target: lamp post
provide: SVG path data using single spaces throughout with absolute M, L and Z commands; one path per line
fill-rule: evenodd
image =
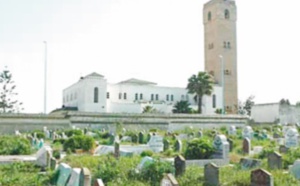
M 44 114 L 46 114 L 47 100 L 47 41 L 44 41 L 45 47 L 45 56 L 44 71 Z
M 224 116 L 225 112 L 225 96 L 224 91 L 225 87 L 224 74 L 224 60 L 222 55 L 219 55 L 220 60 L 221 64 L 221 72 L 220 76 L 221 74 L 222 86 L 222 100 L 223 104 L 222 113 Z

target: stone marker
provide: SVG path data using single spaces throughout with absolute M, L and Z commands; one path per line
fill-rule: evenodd
M 298 137 L 299 135 L 297 129 L 291 128 L 290 129 L 289 128 L 285 134 L 285 146 L 289 148 L 293 147 L 297 147 L 298 145 Z
M 279 135 L 276 131 L 273 135 L 273 138 L 281 138 L 280 133 Z
M 120 142 L 119 141 L 115 141 L 114 148 L 114 155 L 116 159 L 117 157 L 117 160 L 120 156 Z
M 229 157 L 229 144 L 225 135 L 216 135 L 214 139 L 213 146 L 216 150 L 215 154 L 213 154 L 213 158 L 216 159 L 228 159 Z
M 160 186 L 179 186 L 179 185 L 176 179 L 173 175 L 169 173 L 170 174 L 166 174 L 161 181 L 161 182 Z
M 245 138 L 252 139 L 253 135 L 253 130 L 251 126 L 245 126 L 243 129 L 242 133 L 242 137 Z
M 241 169 L 245 170 L 247 169 L 251 169 L 257 167 L 259 167 L 261 165 L 261 161 L 256 159 L 246 158 L 241 158 L 240 161 Z
M 79 186 L 80 175 L 81 169 L 79 168 L 73 168 L 72 171 L 70 178 L 66 186 Z
M 273 179 L 272 175 L 268 172 L 266 170 L 260 169 L 256 169 L 251 172 L 251 182 L 250 186 L 274 186 Z
M 207 186 L 219 186 L 219 167 L 217 166 L 213 163 L 208 163 L 210 164 L 206 164 L 204 170 L 204 185 Z
M 200 129 L 200 132 L 199 130 L 197 134 L 198 138 L 199 138 L 203 137 L 203 133 Z
M 50 158 L 52 157 L 52 153 L 53 151 L 51 147 L 49 146 L 45 146 L 40 149 L 39 150 L 36 155 L 36 164 L 41 167 L 46 168 L 44 167 L 49 167 L 50 165 Z
M 270 169 L 282 169 L 282 157 L 279 153 L 275 152 L 268 154 L 268 165 Z
M 232 124 L 229 128 L 228 133 L 228 135 L 231 135 L 235 136 L 236 134 L 236 127 L 233 125 Z
M 93 186 L 105 186 L 102 180 L 103 179 L 96 179 Z
M 164 144 L 164 151 L 165 151 L 169 150 L 170 146 L 170 141 L 166 139 L 163 140 Z
M 80 177 L 79 186 L 91 186 L 91 181 L 92 179 L 91 174 L 89 170 L 90 169 L 84 168 L 81 169 Z
M 229 151 L 231 152 L 233 149 L 233 140 L 229 138 L 227 140 L 229 144 Z
M 284 153 L 284 154 L 288 152 L 289 148 L 284 145 L 280 145 L 279 150 L 280 153 Z
M 300 178 L 300 160 L 298 160 L 300 159 L 296 160 L 292 166 L 290 167 L 290 171 L 292 175 L 294 175 L 295 178 L 299 180 Z
M 250 154 L 251 150 L 251 143 L 250 139 L 246 137 L 245 139 L 244 137 L 243 144 L 243 153 L 246 154 Z
M 176 156 L 174 160 L 175 170 L 175 176 L 177 177 L 183 175 L 185 171 L 186 167 L 186 161 L 184 157 L 180 155 Z
M 143 144 L 144 142 L 144 133 L 143 132 L 139 132 L 138 141 L 139 139 L 139 144 Z
M 147 144 L 150 140 L 152 135 L 150 134 L 152 133 L 148 133 L 147 136 Z
M 51 170 L 55 170 L 56 168 L 57 161 L 56 160 L 54 157 L 51 157 L 50 162 L 50 168 Z
M 72 170 L 72 168 L 68 165 L 64 163 L 60 163 L 62 164 L 59 164 L 58 168 L 59 172 L 59 174 L 57 182 L 57 184 L 55 185 L 60 186 L 64 186 L 66 185 L 69 178 L 71 174 Z
M 152 151 L 157 153 L 159 152 L 163 152 L 164 148 L 163 139 L 163 137 L 158 135 L 152 135 L 151 138 L 148 143 L 149 146 Z
M 144 157 L 143 157 L 141 161 L 137 167 L 137 170 L 141 171 L 145 165 L 148 165 L 153 163 L 154 161 L 154 159 L 152 157 L 146 156 Z
M 175 151 L 177 152 L 181 152 L 182 150 L 182 144 L 181 140 L 177 139 L 175 143 Z

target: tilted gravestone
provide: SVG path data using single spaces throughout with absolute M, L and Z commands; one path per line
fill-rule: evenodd
M 175 157 L 174 161 L 175 169 L 175 175 L 176 177 L 179 176 L 183 175 L 185 171 L 186 167 L 186 161 L 184 157 L 180 155 L 177 155 L 179 156 Z
M 117 160 L 120 156 L 120 142 L 119 141 L 115 141 L 114 148 L 114 155 L 116 159 L 117 157 Z
M 246 158 L 241 158 L 240 161 L 241 169 L 245 170 L 247 169 L 251 169 L 257 167 L 259 167 L 261 165 L 261 161 L 256 159 Z
M 200 131 L 198 131 L 197 136 L 199 138 L 203 137 L 203 133 L 200 129 Z
M 80 179 L 79 186 L 90 186 L 91 184 L 92 177 L 90 172 L 89 169 L 85 168 L 82 168 L 81 171 L 80 175 Z
M 79 168 L 73 168 L 72 171 L 70 178 L 66 186 L 79 186 L 80 174 L 81 169 Z
M 68 165 L 64 163 L 60 163 L 62 164 L 59 164 L 58 168 L 59 174 L 58 179 L 56 185 L 59 186 L 65 186 L 67 184 L 67 180 L 68 181 L 72 171 L 72 168 Z
M 105 186 L 102 180 L 103 179 L 96 179 L 93 186 Z
M 151 136 L 151 133 L 148 133 L 147 136 L 147 142 L 149 142 L 151 138 L 152 134 Z
M 298 137 L 299 135 L 297 129 L 293 128 L 290 128 L 290 130 L 289 128 L 285 134 L 285 146 L 289 148 L 293 147 L 297 147 L 298 145 Z
M 175 143 L 175 151 L 177 152 L 181 152 L 182 150 L 182 144 L 181 140 L 177 139 Z
M 50 146 L 45 146 L 40 149 L 39 150 L 36 155 L 36 164 L 41 167 L 46 168 L 44 167 L 49 167 L 50 165 L 50 158 L 51 160 L 53 150 L 52 149 Z
M 57 162 L 55 158 L 51 157 L 50 162 L 50 168 L 51 170 L 55 170 L 56 168 L 56 166 Z
M 284 153 L 284 154 L 288 152 L 289 148 L 284 145 L 280 145 L 279 147 L 279 151 L 280 153 Z
M 228 159 L 229 157 L 229 144 L 225 135 L 216 135 L 214 139 L 213 145 L 216 150 L 215 154 L 213 154 L 213 158 L 216 159 Z
M 243 144 L 243 153 L 246 154 L 250 154 L 251 148 L 251 140 L 250 139 L 246 137 L 245 139 L 244 137 Z
M 160 186 L 179 186 L 179 184 L 176 179 L 173 175 L 169 173 L 170 174 L 166 174 L 161 181 L 161 182 Z
M 268 165 L 270 169 L 282 169 L 282 157 L 279 153 L 275 152 L 268 154 Z
M 139 143 L 139 144 L 143 144 L 144 142 L 144 133 L 143 132 L 139 132 L 139 137 L 138 135 Z
M 251 182 L 250 186 L 274 186 L 273 178 L 271 174 L 265 170 L 261 169 L 256 169 L 251 172 Z
M 218 186 L 219 184 L 219 167 L 217 166 L 213 163 L 208 163 L 210 164 L 206 164 L 204 168 L 204 185 L 207 186 Z
M 170 146 L 170 141 L 166 139 L 163 140 L 164 144 L 164 151 L 165 151 L 169 150 Z
M 229 144 L 229 151 L 231 152 L 233 149 L 233 140 L 229 138 L 227 140 Z
M 300 160 L 296 160 L 290 168 L 290 171 L 292 175 L 294 175 L 295 178 L 299 180 L 300 178 Z

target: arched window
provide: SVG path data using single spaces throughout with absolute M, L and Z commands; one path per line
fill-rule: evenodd
M 160 95 L 156 94 L 156 100 L 159 100 L 159 96 Z
M 225 19 L 229 19 L 230 17 L 230 13 L 228 9 L 227 9 L 224 11 Z
M 94 90 L 94 103 L 98 103 L 98 94 L 99 92 L 97 87 L 95 87 Z
M 141 92 L 140 96 L 140 100 L 144 99 L 143 98 L 143 94 Z
M 169 101 L 169 95 L 167 93 L 166 97 L 166 101 Z
M 135 100 L 138 100 L 138 93 L 136 93 L 135 96 Z
M 212 18 L 211 12 L 208 12 L 208 21 L 211 21 L 211 16 Z
M 216 95 L 213 95 L 212 98 L 212 104 L 213 108 L 216 108 Z
M 127 98 L 127 94 L 125 92 L 123 96 L 124 100 L 128 99 Z

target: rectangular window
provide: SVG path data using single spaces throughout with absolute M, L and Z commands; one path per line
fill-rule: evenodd
M 166 95 L 166 101 L 169 101 L 169 95 Z
M 144 99 L 143 98 L 143 94 L 140 94 L 140 100 Z
M 174 101 L 174 95 L 171 95 L 171 101 Z
M 159 100 L 159 96 L 160 95 L 156 94 L 156 100 Z
M 155 100 L 154 99 L 154 94 L 151 94 L 151 101 Z
M 212 99 L 213 98 L 212 102 L 213 100 L 213 106 L 212 104 L 213 108 L 216 108 L 216 95 L 213 95 Z
M 107 93 L 107 99 L 111 98 L 110 97 L 110 95 L 108 91 Z
M 122 99 L 122 93 L 119 93 L 119 99 Z
M 125 92 L 123 98 L 124 96 L 124 100 L 128 99 L 127 98 L 127 94 Z
M 138 93 L 136 93 L 135 96 L 135 100 L 138 100 Z

